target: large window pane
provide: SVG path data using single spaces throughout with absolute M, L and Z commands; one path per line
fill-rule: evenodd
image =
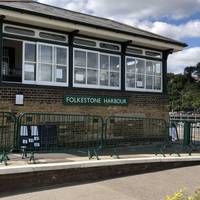
M 109 82 L 109 72 L 107 71 L 101 70 L 100 73 L 100 85 L 104 86 L 108 86 Z
M 74 59 L 75 66 L 86 67 L 86 52 L 77 50 L 75 52 L 75 61 Z
M 52 48 L 51 46 L 43 45 L 39 45 L 39 62 L 49 64 L 51 64 L 53 60 L 53 55 Z
M 39 81 L 43 81 L 50 82 L 52 81 L 52 65 L 44 64 L 40 64 L 39 67 L 39 73 L 40 71 L 39 76 Z
M 100 55 L 100 67 L 101 69 L 105 69 L 108 70 L 109 68 L 109 56 L 105 55 Z
M 155 67 L 155 74 L 158 76 L 162 75 L 161 74 L 161 63 L 154 63 Z
M 144 88 L 144 84 L 145 80 L 144 77 L 146 77 L 142 74 L 137 74 L 136 77 L 136 87 L 139 88 Z
M 35 44 L 27 43 L 25 45 L 25 61 L 36 62 L 36 45 Z
M 87 57 L 87 67 L 90 68 L 98 68 L 98 55 L 99 54 L 95 53 L 88 52 Z
M 146 74 L 149 75 L 153 75 L 154 71 L 154 63 L 151 61 L 147 61 L 146 64 Z
M 56 82 L 65 83 L 67 82 L 67 71 L 66 66 L 57 66 L 56 69 Z
M 154 89 L 157 90 L 161 90 L 161 77 L 155 77 L 154 82 Z
M 74 77 L 74 82 L 80 84 L 85 84 L 86 82 L 86 70 L 81 68 L 75 68 Z
M 97 85 L 98 83 L 98 71 L 96 70 L 87 70 L 87 84 L 93 85 Z
M 126 83 L 127 87 L 131 88 L 135 88 L 135 74 L 127 74 L 126 77 Z
M 131 73 L 135 73 L 135 68 L 136 60 L 131 58 L 127 58 L 126 61 L 126 71 Z
M 111 72 L 110 75 L 110 86 L 113 87 L 119 87 L 119 73 Z
M 140 59 L 136 59 L 136 73 L 145 73 L 145 61 Z
M 113 71 L 119 71 L 120 69 L 119 57 L 111 56 L 110 57 L 110 70 Z
M 24 80 L 31 81 L 35 81 L 35 71 L 36 65 L 34 64 L 29 63 L 25 63 L 24 68 Z
M 146 89 L 153 89 L 153 76 L 147 76 L 146 79 Z
M 56 64 L 63 65 L 67 65 L 67 49 L 65 48 L 56 47 Z

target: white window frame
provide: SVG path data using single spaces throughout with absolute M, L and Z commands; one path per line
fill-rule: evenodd
M 105 41 L 96 40 L 85 38 L 79 37 L 75 37 L 75 39 L 79 39 L 88 41 L 93 42 L 97 43 L 96 44 L 96 46 L 92 46 L 80 44 L 75 44 L 73 45 L 79 46 L 88 47 L 100 49 L 104 50 L 117 52 L 121 52 L 121 45 L 119 44 L 109 42 Z M 100 47 L 100 43 L 104 43 L 117 46 L 119 47 L 119 50 L 110 49 L 106 48 Z
M 22 26 L 18 26 L 10 24 L 3 24 L 3 32 L 8 34 L 20 36 L 32 38 L 36 38 L 46 41 L 52 41 L 60 43 L 68 43 L 68 35 L 63 34 L 51 31 L 42 30 L 38 29 L 33 29 L 26 27 Z M 8 33 L 5 29 L 6 26 L 13 27 L 13 28 L 17 28 L 27 30 L 32 31 L 36 34 L 33 36 L 26 35 L 15 33 L 9 32 Z M 64 37 L 67 39 L 64 41 L 56 40 L 40 37 L 40 32 L 44 33 L 57 35 L 60 36 Z
M 57 45 L 45 43 L 37 42 L 23 41 L 23 49 L 22 74 L 22 83 L 25 84 L 43 85 L 53 86 L 57 86 L 68 87 L 69 85 L 69 61 L 68 63 L 69 57 L 69 51 L 67 46 Z M 39 52 L 38 54 L 39 45 L 51 46 L 53 48 L 57 47 L 64 48 L 67 50 L 67 55 L 66 66 L 66 79 L 67 79 L 65 83 L 62 83 L 54 81 L 51 82 L 47 81 L 39 81 Z M 26 64 L 25 57 L 25 45 L 26 43 L 33 44 L 37 45 L 36 46 L 36 80 L 34 81 L 29 81 L 24 79 L 25 74 L 25 62 Z M 54 80 L 55 76 L 54 78 L 55 74 L 54 73 L 57 66 L 59 66 L 55 61 L 55 56 L 53 53 L 52 58 L 53 56 L 52 67 L 53 70 L 52 75 L 52 80 Z
M 138 56 L 141 55 L 146 57 L 149 58 L 162 59 L 163 57 L 163 53 L 160 51 L 153 50 L 149 49 L 136 47 L 132 46 L 128 46 L 127 49 L 135 49 L 143 51 L 142 52 L 142 54 L 135 53 L 136 56 L 137 54 Z M 160 54 L 160 57 L 157 57 L 146 55 L 146 51 L 150 51 L 151 52 Z M 127 52 L 129 53 L 127 54 L 134 54 L 134 53 Z
M 144 59 L 136 57 L 128 56 L 126 56 L 125 61 L 125 90 L 128 91 L 132 91 L 145 92 L 162 93 L 163 91 L 163 65 L 162 61 L 159 61 L 148 59 Z M 127 64 L 127 59 L 136 59 L 145 61 L 145 72 L 143 73 L 145 78 L 144 81 L 144 88 L 137 88 L 135 85 L 135 88 L 129 87 L 127 85 L 127 67 L 126 62 Z M 160 90 L 152 89 L 146 89 L 146 76 L 147 78 L 146 69 L 146 62 L 148 62 L 148 61 L 152 62 L 157 63 L 159 62 L 161 65 L 161 88 Z M 159 76 L 152 75 L 153 78 L 157 77 Z M 135 73 L 135 83 L 136 81 L 136 71 Z M 153 86 L 154 88 L 154 84 L 153 82 Z
M 99 51 L 88 50 L 79 48 L 73 48 L 73 87 L 78 88 L 84 88 L 101 89 L 119 90 L 121 90 L 121 56 L 119 55 L 107 53 L 103 53 Z M 100 85 L 100 69 L 101 71 L 100 64 L 100 55 L 104 55 L 117 57 L 119 58 L 119 62 L 120 68 L 118 74 L 119 72 L 119 87 L 106 86 Z M 83 84 L 75 83 L 75 76 L 74 78 L 75 72 L 75 68 L 82 68 L 80 67 L 76 67 L 75 64 L 75 52 L 76 50 L 85 52 L 86 54 L 86 84 Z M 97 71 L 98 69 L 98 84 L 96 85 L 87 84 L 87 54 L 88 52 L 95 53 L 97 53 L 98 57 L 98 65 L 96 69 Z M 110 70 L 110 62 L 109 65 L 109 85 L 110 83 L 110 72 L 115 72 Z

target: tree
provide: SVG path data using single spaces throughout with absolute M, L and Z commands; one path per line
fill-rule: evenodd
M 200 81 L 197 80 L 200 80 L 200 62 L 195 66 L 190 66 L 186 67 L 184 71 L 184 75 L 180 74 L 177 74 L 169 73 L 167 78 L 168 80 L 168 90 L 169 98 L 170 110 L 177 111 L 196 111 L 200 112 Z

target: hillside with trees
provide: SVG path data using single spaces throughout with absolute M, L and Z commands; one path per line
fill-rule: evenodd
M 185 68 L 184 73 L 185 74 L 177 74 L 169 73 L 168 76 L 168 90 L 170 106 L 170 111 L 183 111 L 200 112 L 200 63 L 199 63 L 195 66 L 190 66 Z

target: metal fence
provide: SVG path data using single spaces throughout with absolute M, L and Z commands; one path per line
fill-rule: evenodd
M 167 125 L 165 121 L 161 119 L 143 118 L 115 116 L 110 116 L 106 121 L 105 141 L 105 145 L 108 147 L 127 146 L 140 145 L 144 145 L 149 144 L 149 145 L 166 142 L 166 141 L 168 137 Z
M 166 146 L 169 141 L 169 129 L 172 125 L 176 127 L 177 140 L 179 144 L 183 144 L 186 139 L 187 131 L 189 132 L 189 143 L 200 147 L 200 126 L 199 122 L 190 122 L 190 126 L 185 126 L 185 122 L 180 120 L 172 119 L 168 125 L 165 120 L 149 118 L 125 116 L 110 116 L 104 120 L 101 116 L 71 114 L 63 113 L 22 113 L 16 118 L 12 113 L 0 113 L 0 149 L 2 152 L 5 159 L 8 159 L 7 155 L 3 152 L 8 152 L 12 149 L 23 152 L 24 157 L 27 152 L 35 153 L 48 152 L 66 152 L 70 150 L 80 150 L 88 153 L 89 158 L 95 156 L 98 160 L 98 150 L 105 150 L 109 148 L 115 149 L 119 147 L 125 147 L 138 148 L 145 151 L 145 153 L 157 153 L 156 147 Z M 154 147 L 151 152 L 145 147 Z
M 184 140 L 184 121 L 180 120 L 171 119 L 169 125 L 169 135 L 172 137 L 170 139 L 175 141 L 176 143 L 183 144 Z M 174 133 L 171 133 L 171 136 L 170 133 L 170 132 L 173 127 L 175 128 L 175 129 Z
M 7 112 L 0 112 L 0 149 L 3 150 L 7 150 L 13 148 L 14 144 L 15 130 L 15 124 L 16 120 L 15 116 L 11 113 Z
M 185 147 L 186 146 L 190 147 L 192 151 L 193 150 L 197 148 L 195 147 L 200 147 L 200 119 L 197 118 L 197 117 L 194 119 L 190 117 L 186 117 L 185 115 L 185 118 L 181 117 L 180 118 L 176 117 L 176 119 L 174 116 L 170 118 L 170 126 L 174 126 L 176 129 L 177 139 L 176 143 L 177 143 Z
M 200 122 L 191 122 L 190 125 L 190 132 L 191 144 L 195 146 L 199 146 L 200 148 Z
M 7 112 L 0 112 L 0 149 L 1 153 L 0 158 L 0 162 L 5 162 L 6 165 L 7 163 L 8 158 L 7 154 L 11 151 L 12 151 L 14 147 L 15 135 L 15 131 L 16 119 L 14 114 Z
M 171 120 L 180 121 L 188 121 L 199 122 L 200 120 L 200 114 L 173 114 L 171 112 L 169 116 Z
M 50 152 L 63 151 L 73 149 L 81 149 L 86 148 L 90 151 L 91 149 L 95 149 L 101 146 L 102 134 L 102 129 L 103 119 L 98 116 L 67 114 L 38 113 L 23 113 L 18 117 L 17 124 L 18 129 L 17 134 L 17 139 L 18 149 L 27 151 L 42 152 Z

